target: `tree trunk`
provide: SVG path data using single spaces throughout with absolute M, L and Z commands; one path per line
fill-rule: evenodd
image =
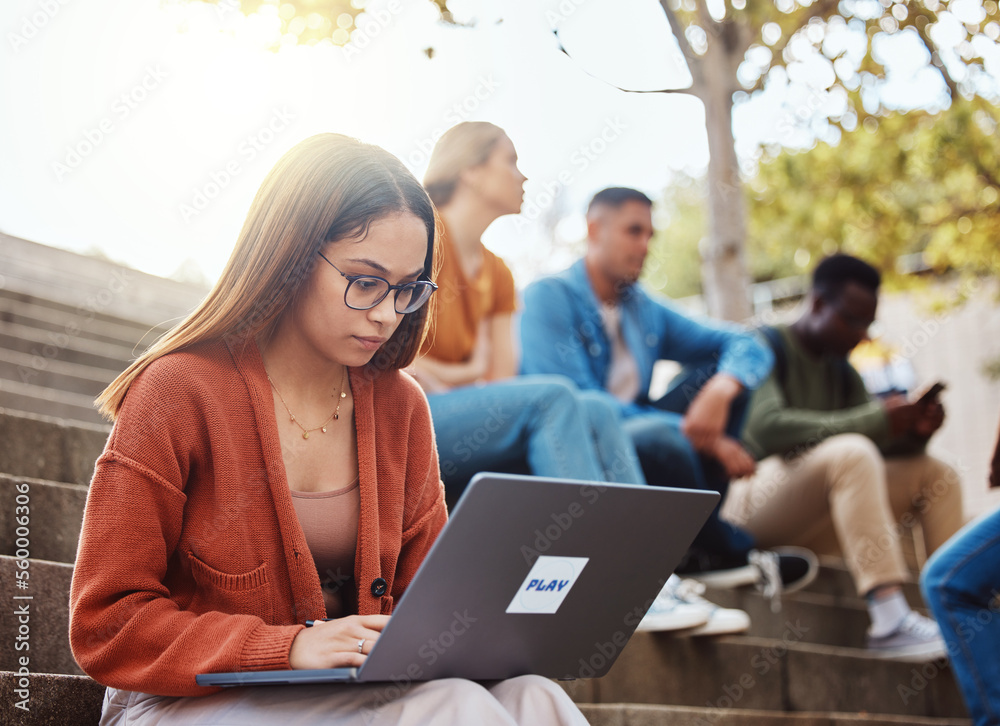
M 733 67 L 740 59 L 731 57 L 736 50 L 724 38 L 716 37 L 710 43 L 702 61 L 701 87 L 697 91 L 705 106 L 707 133 L 710 157 L 708 171 L 708 236 L 701 248 L 704 294 L 709 314 L 727 320 L 742 321 L 752 317 L 753 309 L 749 294 L 749 279 L 744 250 L 746 235 L 746 211 L 735 146 L 732 121 Z

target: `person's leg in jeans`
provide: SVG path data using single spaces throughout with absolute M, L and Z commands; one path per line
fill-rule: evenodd
M 717 371 L 714 361 L 687 367 L 674 377 L 665 395 L 650 403 L 656 410 L 630 419 L 627 425 L 648 482 L 657 485 L 717 491 L 721 496 L 720 502 L 692 544 L 692 552 L 702 550 L 710 555 L 718 555 L 737 562 L 744 561 L 755 545 L 753 537 L 746 531 L 720 518 L 719 513 L 728 489 L 729 479 L 721 464 L 712 457 L 698 454 L 680 429 L 683 415 L 701 387 Z M 745 419 L 748 396 L 744 391 L 732 404 L 725 434 L 738 439 Z
M 591 431 L 575 388 L 567 379 L 559 376 L 526 376 L 480 386 L 471 386 L 428 396 L 440 458 L 441 472 L 450 496 L 456 496 L 475 473 L 486 470 L 508 471 L 526 461 L 531 474 L 562 478 L 603 481 L 603 470 L 594 446 Z
M 681 414 L 665 411 L 651 411 L 625 420 L 625 429 L 632 440 L 648 483 L 657 486 L 719 491 L 724 497 L 728 484 L 727 478 L 715 479 L 713 487 L 706 481 L 703 458 L 698 455 L 680 429 Z M 754 546 L 754 540 L 747 532 L 720 518 L 718 505 L 692 543 L 692 549 L 745 563 L 747 555 Z
M 1000 509 L 969 524 L 930 558 L 920 579 L 924 597 L 944 636 L 955 675 L 976 726 L 1000 723 L 1000 629 Z
M 630 484 L 647 484 L 632 441 L 624 429 L 624 422 L 617 402 L 608 394 L 602 391 L 578 391 L 578 398 L 587 418 L 595 451 L 604 475 L 603 481 Z

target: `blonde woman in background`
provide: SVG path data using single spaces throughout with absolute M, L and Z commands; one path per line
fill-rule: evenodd
M 457 497 L 471 476 L 479 471 L 520 471 L 542 476 L 626 483 L 645 483 L 632 443 L 622 433 L 615 410 L 600 393 L 581 394 L 569 380 L 558 376 L 515 377 L 518 366 L 513 344 L 512 317 L 517 305 L 513 276 L 505 263 L 482 244 L 481 237 L 489 225 L 499 217 L 520 212 L 525 177 L 518 168 L 515 147 L 502 129 L 487 122 L 465 122 L 450 129 L 437 141 L 423 182 L 442 219 L 438 306 L 428 342 L 410 369 L 428 394 L 440 454 L 442 475 L 451 497 Z

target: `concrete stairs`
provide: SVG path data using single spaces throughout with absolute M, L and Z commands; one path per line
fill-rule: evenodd
M 634 636 L 607 677 L 564 684 L 594 724 L 796 724 L 897 723 L 964 724 L 961 700 L 945 662 L 921 665 L 871 660 L 860 647 L 866 622 L 863 605 L 853 596 L 849 577 L 840 562 L 825 560 L 819 580 L 808 590 L 784 598 L 782 610 L 777 614 L 753 591 L 713 591 L 712 599 L 749 610 L 755 623 L 748 635 L 701 639 L 643 632 Z M 29 471 L 32 476 L 6 474 L 0 477 L 0 599 L 16 605 L 15 595 L 30 595 L 30 688 L 31 718 L 13 723 L 95 724 L 103 690 L 84 676 L 73 660 L 67 641 L 69 585 L 86 494 L 80 462 L 97 458 L 106 432 L 97 427 L 71 425 L 45 417 L 7 412 L 0 414 L 0 432 L 19 432 L 18 447 L 5 447 L 0 455 L 0 471 Z M 26 491 L 30 501 L 29 589 L 17 590 L 15 525 L 10 520 L 18 494 Z M 18 667 L 16 642 L 9 636 L 0 645 L 0 691 L 14 694 Z M 19 629 L 12 608 L 0 608 L 0 633 L 15 634 Z M 37 456 L 38 444 L 61 438 L 72 443 L 50 448 L 51 458 Z M 21 700 L 13 697 L 2 700 L 6 704 Z
M 98 722 L 104 689 L 80 672 L 68 646 L 68 591 L 90 475 L 110 429 L 93 410 L 92 398 L 124 368 L 130 358 L 159 333 L 155 323 L 179 317 L 198 301 L 189 289 L 183 298 L 167 280 L 158 294 L 184 302 L 149 313 L 136 288 L 157 286 L 156 278 L 136 284 L 141 273 L 119 271 L 119 278 L 129 280 L 137 301 L 115 299 L 99 311 L 80 313 L 80 304 L 60 286 L 78 286 L 94 299 L 117 268 L 58 251 L 39 250 L 21 239 L 16 246 L 0 248 L 0 374 L 0 597 L 4 604 L 0 611 L 0 724 L 92 726 Z M 607 677 L 563 684 L 594 726 L 704 726 L 757 725 L 845 726 L 849 724 L 967 724 L 965 710 L 946 662 L 918 665 L 873 660 L 862 649 L 867 616 L 843 564 L 825 559 L 819 579 L 807 590 L 785 598 L 778 614 L 752 590 L 710 592 L 714 601 L 748 610 L 754 622 L 748 635 L 696 640 L 669 634 L 636 633 Z M 25 260 L 8 267 L 5 256 L 11 248 L 19 254 L 37 253 L 61 270 L 52 282 Z M 30 510 L 28 547 L 24 549 L 13 520 L 18 496 L 28 497 Z M 14 609 L 29 604 L 30 619 L 24 632 Z M 28 580 L 19 579 L 20 559 L 27 563 Z M 17 673 L 24 654 L 30 657 L 25 675 Z M 22 712 L 12 705 L 26 699 L 31 711 Z M 919 592 L 910 586 L 907 596 L 919 605 Z M 64 274 L 67 264 L 84 274 Z
M 74 421 L 104 423 L 92 404 L 94 397 L 112 381 L 140 351 L 196 306 L 207 291 L 203 288 L 149 275 L 105 261 L 0 234 L 0 408 L 32 412 Z

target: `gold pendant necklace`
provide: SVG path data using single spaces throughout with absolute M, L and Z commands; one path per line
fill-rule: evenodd
M 289 416 L 290 422 L 295 424 L 302 432 L 302 438 L 308 441 L 310 433 L 318 430 L 323 433 L 327 433 L 327 425 L 333 420 L 339 420 L 339 412 L 342 400 L 347 397 L 344 388 L 346 377 L 346 367 L 344 365 L 339 389 L 340 393 L 335 410 L 320 426 L 308 429 L 302 425 L 291 411 L 280 392 L 275 385 L 268 374 L 266 373 L 267 378 L 271 386 L 279 398 Z

